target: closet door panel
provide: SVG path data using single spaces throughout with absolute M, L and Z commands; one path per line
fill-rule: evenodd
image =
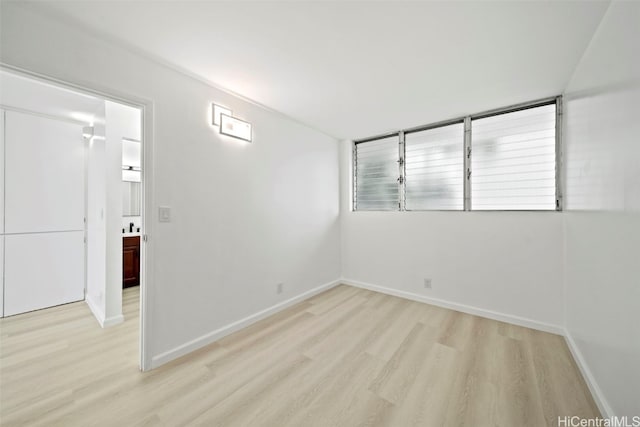
M 4 317 L 4 239 L 4 163 L 4 156 L 5 148 L 4 141 L 5 131 L 4 126 L 5 114 L 5 110 L 0 109 L 0 317 Z
M 84 231 L 74 231 L 70 232 L 5 235 L 5 272 L 4 315 L 8 316 L 34 310 L 77 301 L 84 299 Z
M 5 188 L 4 181 L 5 169 L 4 171 L 5 163 L 4 159 L 5 147 L 4 139 L 5 137 L 5 110 L 0 109 L 0 234 L 4 234 L 4 215 L 5 211 L 4 204 L 4 190 Z
M 18 112 L 6 111 L 5 119 L 5 233 L 13 233 L 78 230 L 84 229 L 84 145 L 81 126 L 66 122 Z
M 3 284 L 4 276 L 4 235 L 0 235 L 0 283 L 2 283 L 2 287 L 0 287 L 0 317 L 4 317 L 4 282 Z

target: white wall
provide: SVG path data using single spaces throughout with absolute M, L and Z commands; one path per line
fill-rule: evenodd
M 437 300 L 459 308 L 548 330 L 559 330 L 562 324 L 563 235 L 561 214 L 548 212 L 350 212 L 351 143 L 343 140 L 341 148 L 342 271 L 345 279 L 414 294 L 421 298 Z M 432 278 L 432 290 L 424 289 L 424 278 Z
M 141 110 L 109 101 L 105 101 L 100 115 L 105 118 L 104 123 L 97 123 L 94 127 L 94 135 L 98 136 L 89 143 L 87 180 L 89 188 L 87 210 L 88 227 L 87 260 L 87 301 L 99 322 L 104 327 L 119 323 L 123 321 L 122 306 L 122 203 L 122 138 L 140 139 Z
M 106 177 L 107 198 L 106 211 L 106 244 L 107 254 L 106 271 L 105 314 L 107 323 L 114 323 L 122 318 L 122 220 L 123 205 L 122 188 L 122 170 L 123 148 L 122 139 L 127 138 L 139 140 L 141 135 L 140 129 L 142 118 L 140 109 L 112 102 L 105 101 L 105 135 L 106 139 L 105 152 L 105 159 L 107 164 Z
M 566 275 L 567 297 L 566 328 L 575 353 L 581 361 L 605 415 L 640 415 L 640 75 L 640 2 L 613 2 L 568 85 L 565 98 L 566 228 Z
M 5 63 L 111 93 L 126 94 L 151 101 L 153 108 L 153 209 L 150 215 L 154 228 L 149 240 L 153 253 L 149 305 L 152 322 L 145 334 L 147 358 L 165 354 L 164 360 L 178 354 L 171 351 L 209 333 L 294 296 L 340 277 L 337 142 L 329 137 L 157 64 L 75 28 L 73 24 L 59 22 L 40 13 L 37 4 L 18 4 L 2 2 L 0 59 Z M 219 136 L 209 124 L 209 105 L 214 101 L 227 105 L 237 115 L 253 124 L 255 141 L 251 144 Z M 157 206 L 171 206 L 172 223 L 157 223 Z M 274 291 L 278 282 L 285 283 L 285 291 L 279 295 Z
M 106 142 L 104 138 L 105 132 L 104 123 L 95 123 L 94 128 L 94 135 L 98 138 L 93 138 L 88 142 L 87 157 L 87 232 L 86 257 L 87 261 L 86 288 L 85 300 L 100 324 L 104 326 L 106 315 L 106 261 L 107 257 L 106 240 L 106 223 L 105 219 L 106 209 Z M 103 102 L 98 112 L 99 117 L 105 118 L 105 103 Z

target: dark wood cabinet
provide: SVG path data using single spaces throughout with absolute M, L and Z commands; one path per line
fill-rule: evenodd
M 123 288 L 138 286 L 140 283 L 140 236 L 135 236 L 131 237 L 123 237 Z

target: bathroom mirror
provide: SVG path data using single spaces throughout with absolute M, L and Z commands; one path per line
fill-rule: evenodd
M 122 191 L 123 195 L 123 216 L 140 216 L 141 214 L 140 210 L 141 200 L 141 182 L 126 181 L 122 181 L 123 189 Z

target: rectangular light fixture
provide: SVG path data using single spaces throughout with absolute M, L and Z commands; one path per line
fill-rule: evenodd
M 212 103 L 212 115 L 213 113 L 212 121 L 213 125 L 218 126 L 219 126 L 221 122 L 220 117 L 223 114 L 230 116 L 232 116 L 232 111 L 229 109 L 225 107 L 218 105 L 214 103 L 213 105 Z
M 220 114 L 220 133 L 229 136 L 244 140 L 250 142 L 252 141 L 252 125 L 249 123 L 226 114 Z

